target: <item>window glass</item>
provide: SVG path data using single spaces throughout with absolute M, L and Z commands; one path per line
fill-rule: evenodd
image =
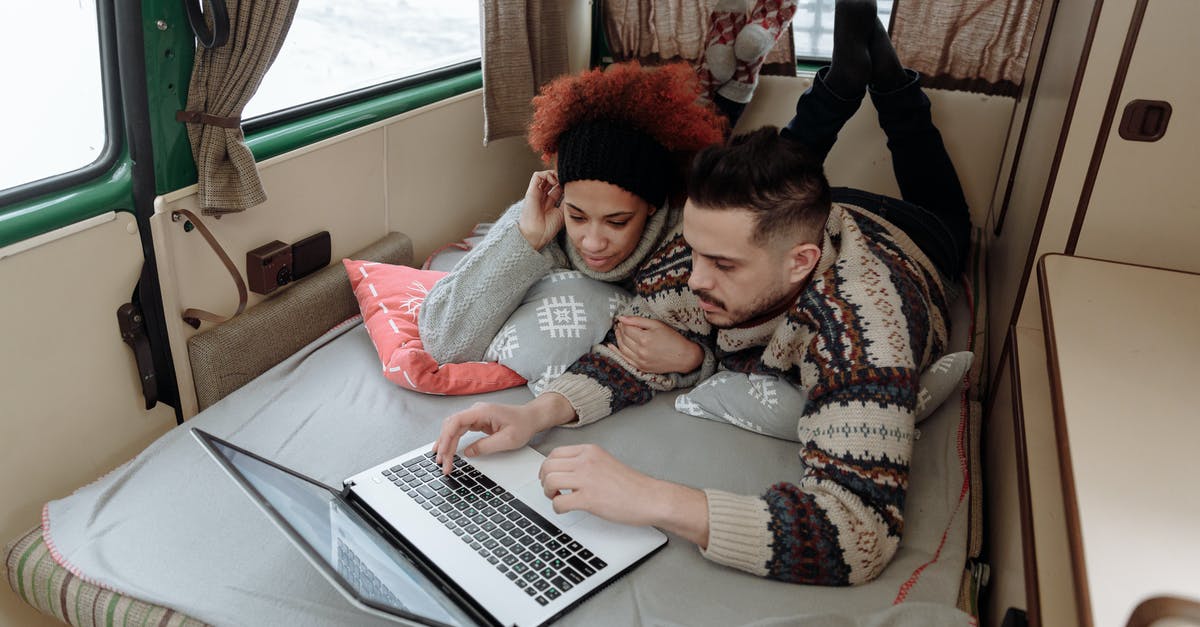
M 39 0 L 35 2 L 0 1 L 0 22 L 4 27 L 0 42 L 5 95 L 0 100 L 0 176 L 0 190 L 76 170 L 97 160 L 105 149 L 106 136 L 96 4 L 85 0 Z
M 304 0 L 300 3 L 282 50 L 243 113 L 243 120 L 443 67 L 480 58 L 479 3 L 475 0 Z
M 810 0 L 800 2 L 792 22 L 795 52 L 798 59 L 805 60 L 826 61 L 831 58 L 833 45 L 834 12 L 835 0 Z M 889 24 L 894 0 L 877 0 L 878 15 L 886 29 Z

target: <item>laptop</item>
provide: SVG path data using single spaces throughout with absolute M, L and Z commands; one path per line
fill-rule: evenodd
M 539 625 L 548 624 L 665 546 L 668 538 L 653 527 L 635 527 L 613 523 L 583 512 L 556 515 L 536 476 L 544 457 L 530 447 L 469 459 L 455 456 L 453 473 L 445 477 L 433 459 L 432 443 L 353 475 L 338 490 L 193 427 L 193 435 L 329 581 L 356 607 L 373 615 L 400 622 L 433 625 Z M 483 435 L 476 433 L 463 438 L 463 446 Z

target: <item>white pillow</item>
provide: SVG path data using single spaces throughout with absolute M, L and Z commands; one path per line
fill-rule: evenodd
M 798 422 L 806 404 L 808 392 L 776 376 L 720 371 L 690 391 L 676 397 L 675 410 L 689 415 L 732 424 L 745 429 L 782 439 L 798 441 Z M 916 408 L 916 423 L 930 416 L 958 387 L 973 360 L 973 352 L 965 351 L 946 355 L 933 364 L 921 375 Z
M 496 335 L 484 356 L 485 361 L 498 361 L 526 378 L 531 391 L 536 395 L 595 345 L 603 341 L 611 328 L 614 314 L 630 295 L 617 285 L 589 278 L 577 271 L 561 270 L 547 275 L 532 286 L 519 306 Z

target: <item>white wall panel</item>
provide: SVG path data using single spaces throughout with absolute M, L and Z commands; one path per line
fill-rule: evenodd
M 0 329 L 0 400 L 0 545 L 6 544 L 39 522 L 43 503 L 64 496 L 125 462 L 175 424 L 174 410 L 161 404 L 147 412 L 131 350 L 120 338 L 115 310 L 129 299 L 142 267 L 142 251 L 133 216 L 122 213 L 108 221 L 0 260 Z M 6 589 L 0 592 L 0 625 L 50 624 Z

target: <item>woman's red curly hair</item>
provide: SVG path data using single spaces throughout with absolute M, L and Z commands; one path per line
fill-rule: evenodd
M 694 152 L 723 140 L 728 121 L 712 108 L 699 103 L 700 87 L 692 67 L 685 63 L 676 63 L 644 69 L 636 60 L 555 79 L 543 87 L 539 95 L 533 98 L 534 112 L 528 135 L 529 144 L 548 164 L 558 151 L 559 139 L 563 132 L 582 122 L 598 120 L 620 121 L 650 136 L 671 152 Z

